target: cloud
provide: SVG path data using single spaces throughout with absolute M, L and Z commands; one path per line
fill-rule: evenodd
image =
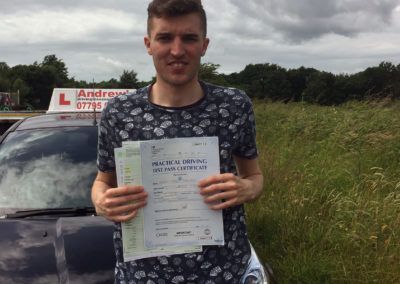
M 350 37 L 365 32 L 385 30 L 391 23 L 395 9 L 400 4 L 399 0 L 373 1 L 375 0 L 325 0 L 327 1 L 313 0 L 292 1 L 288 0 L 256 0 L 243 2 L 239 0 L 231 0 L 231 3 L 237 8 L 239 20 L 233 30 L 237 30 L 239 25 L 244 28 L 241 29 L 254 27 L 255 19 L 258 25 L 257 30 L 260 36 L 267 35 L 261 31 L 269 31 L 272 29 L 283 37 L 283 39 L 292 42 L 299 42 L 320 37 L 327 34 L 336 34 Z
M 136 69 L 141 68 L 144 62 L 151 63 L 150 58 L 147 58 L 143 43 L 143 36 L 146 31 L 146 24 L 145 1 L 118 1 L 117 6 L 114 2 L 106 1 L 92 1 L 88 0 L 63 2 L 57 1 L 31 1 L 17 0 L 12 3 L 7 2 L 3 3 L 0 13 L 0 56 L 0 61 L 5 61 L 11 66 L 19 64 L 31 64 L 35 61 L 41 61 L 47 54 L 55 54 L 66 63 L 69 70 L 69 74 L 77 79 L 91 81 L 94 77 L 97 81 L 117 78 L 126 69 Z M 145 72 L 154 72 L 145 64 Z M 145 79 L 141 71 L 138 78 Z
M 3 1 L 0 12 L 0 14 L 12 14 L 17 12 L 26 10 L 27 11 L 39 12 L 42 11 L 56 10 L 67 13 L 69 10 L 73 10 L 78 7 L 89 12 L 91 12 L 99 7 L 106 9 L 117 9 L 122 11 L 134 13 L 134 11 L 145 11 L 147 4 L 149 0 L 144 1 L 142 0 L 118 0 L 118 2 L 111 1 L 107 0 L 76 0 L 64 1 L 42 0 L 37 0 L 33 1 L 27 0 L 15 0 L 11 1 Z
M 72 10 L 67 13 L 60 11 L 43 11 L 39 12 L 29 11 L 22 11 L 7 15 L 3 15 L 0 24 L 0 37 L 3 43 L 12 44 L 34 44 L 45 43 L 49 44 L 54 43 L 63 44 L 71 42 L 95 42 L 100 46 L 106 39 L 107 43 L 125 41 L 136 34 L 142 34 L 140 26 L 135 19 L 122 11 L 102 9 L 95 9 L 89 12 L 81 9 L 79 10 Z
M 106 58 L 102 56 L 99 56 L 98 59 L 101 62 L 103 62 L 110 65 L 118 68 L 122 68 L 124 67 L 124 63 L 120 62 L 120 61 L 109 58 Z
M 400 27 L 400 0 L 301 0 L 297 1 L 281 0 L 221 0 L 215 1 L 203 0 L 208 18 L 208 32 L 211 42 L 203 62 L 210 62 L 222 65 L 220 72 L 229 73 L 238 72 L 251 63 L 275 63 L 284 67 L 297 67 L 304 65 L 334 72 L 357 71 L 384 60 L 400 62 L 400 55 L 397 50 Z M 118 1 L 96 0 L 80 0 L 62 1 L 40 0 L 34 1 L 22 0 L 4 1 L 0 13 L 0 61 L 5 61 L 11 66 L 18 64 L 31 64 L 35 61 L 41 61 L 45 55 L 55 54 L 67 64 L 70 76 L 74 76 L 76 80 L 99 81 L 119 77 L 124 69 L 132 69 L 138 73 L 139 80 L 149 80 L 156 74 L 151 59 L 147 54 L 143 44 L 143 37 L 146 32 L 146 8 L 150 0 L 122 0 Z

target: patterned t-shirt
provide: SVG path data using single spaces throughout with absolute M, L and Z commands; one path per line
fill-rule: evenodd
M 219 136 L 220 164 L 220 173 L 236 173 L 233 155 L 253 159 L 257 157 L 257 152 L 255 138 L 255 121 L 251 101 L 244 92 L 237 89 L 221 87 L 201 82 L 204 94 L 203 98 L 194 104 L 179 108 L 162 107 L 151 103 L 148 99 L 151 86 L 140 89 L 133 93 L 125 95 L 120 95 L 110 100 L 103 112 L 99 130 L 98 157 L 98 167 L 100 171 L 106 172 L 115 171 L 114 148 L 121 147 L 123 141 L 131 141 L 185 137 Z M 245 270 L 248 261 L 250 257 L 250 249 L 246 229 L 243 204 L 223 210 L 225 246 L 203 246 L 202 252 L 149 258 L 127 262 L 123 261 L 121 233 L 121 226 L 117 223 L 114 235 L 114 242 L 117 261 L 115 270 L 117 283 L 141 283 L 148 284 L 155 283 L 159 284 L 166 283 L 238 283 Z

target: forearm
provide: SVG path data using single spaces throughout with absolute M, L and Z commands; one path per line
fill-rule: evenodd
M 252 202 L 256 200 L 262 194 L 263 186 L 263 177 L 262 172 L 259 166 L 257 159 L 247 159 L 242 157 L 234 156 L 236 165 L 237 166 L 238 176 L 244 183 L 246 185 L 244 190 L 243 195 L 244 202 Z
M 100 181 L 96 179 L 93 184 L 92 188 L 91 195 L 92 202 L 95 208 L 96 212 L 100 215 L 104 215 L 104 213 L 100 206 L 99 206 L 101 198 L 102 198 L 107 190 L 108 189 L 112 187 L 108 184 L 102 181 Z
M 100 171 L 98 175 L 97 175 L 92 187 L 91 195 L 92 203 L 93 203 L 97 213 L 100 215 L 104 215 L 105 212 L 102 209 L 100 205 L 101 200 L 103 199 L 105 194 L 107 190 L 115 186 L 114 183 L 114 179 L 112 174 L 100 173 Z
M 246 185 L 246 189 L 245 191 L 246 193 L 244 198 L 244 202 L 253 202 L 258 199 L 261 195 L 263 190 L 263 176 L 261 172 L 259 172 L 246 176 L 239 176 L 243 181 Z

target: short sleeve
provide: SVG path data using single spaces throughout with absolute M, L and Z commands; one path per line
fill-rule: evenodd
M 105 172 L 115 171 L 114 147 L 115 143 L 113 143 L 113 139 L 115 139 L 115 134 L 112 117 L 110 114 L 111 101 L 102 112 L 100 121 L 98 129 L 97 166 L 100 171 Z
M 249 97 L 243 93 L 245 98 L 241 107 L 240 115 L 239 119 L 240 123 L 239 134 L 239 145 L 234 149 L 233 154 L 242 157 L 249 159 L 254 159 L 258 156 L 258 152 L 256 144 L 256 136 L 255 117 L 252 103 Z

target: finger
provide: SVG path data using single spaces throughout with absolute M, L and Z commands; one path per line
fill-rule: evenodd
M 209 208 L 213 210 L 220 210 L 228 208 L 233 206 L 238 205 L 237 199 L 236 198 L 232 198 L 234 199 L 227 200 L 223 202 L 216 204 L 209 205 Z
M 117 197 L 106 197 L 104 201 L 103 206 L 106 208 L 110 208 L 118 206 L 129 203 L 134 203 L 141 200 L 146 200 L 148 195 L 146 192 L 141 192 L 141 193 L 130 195 L 121 196 Z
M 212 184 L 206 187 L 202 188 L 200 188 L 200 194 L 205 195 L 215 194 L 216 193 L 220 191 L 228 191 L 237 189 L 238 186 L 237 185 L 236 181 L 226 181 L 228 182 L 218 183 Z
M 140 193 L 144 191 L 144 187 L 142 186 L 125 186 L 121 187 L 113 188 L 108 189 L 105 193 L 107 197 L 122 196 L 127 195 L 136 194 Z
M 137 210 L 145 206 L 148 203 L 145 201 L 141 201 L 134 204 L 128 204 L 121 206 L 115 207 L 107 211 L 107 215 L 109 216 L 128 215 Z
M 198 186 L 200 187 L 204 187 L 217 183 L 222 183 L 231 180 L 235 178 L 235 175 L 231 173 L 223 173 L 225 174 L 220 174 L 211 176 L 201 180 L 198 182 Z
M 116 222 L 125 222 L 130 220 L 136 217 L 138 213 L 138 210 L 135 210 L 130 213 L 125 215 L 120 215 L 107 217 L 105 217 L 111 221 Z
M 214 203 L 218 201 L 227 200 L 237 197 L 237 192 L 235 191 L 225 191 L 227 192 L 222 192 L 208 196 L 204 197 L 204 202 L 209 203 Z

